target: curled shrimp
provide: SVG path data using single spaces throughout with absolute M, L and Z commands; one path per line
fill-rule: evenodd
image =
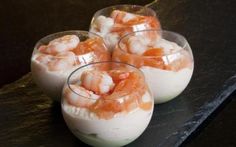
M 137 15 L 123 11 L 118 10 L 114 10 L 111 14 L 111 16 L 115 21 L 117 23 L 123 23 L 128 22 L 128 21 L 133 19 L 137 17 Z
M 52 54 L 54 55 L 61 52 L 69 51 L 73 49 L 78 45 L 80 41 L 78 37 L 75 35 L 65 35 L 65 36 L 55 39 L 49 42 L 50 43 L 46 46 L 40 47 L 38 50 L 41 52 L 48 54 Z
M 87 89 L 92 91 L 98 94 L 103 94 L 108 93 L 112 88 L 113 90 L 114 84 L 112 78 L 110 77 L 108 73 L 104 71 L 104 72 L 93 70 L 89 70 L 91 71 L 86 71 L 82 73 L 81 78 L 81 82 L 82 86 L 83 86 Z
M 95 33 L 100 32 L 100 35 L 103 36 L 110 31 L 110 30 L 114 24 L 114 20 L 111 18 L 103 16 L 100 16 L 95 20 L 93 25 L 94 25 L 92 30 L 91 31 Z
M 53 58 L 53 56 L 52 55 L 44 54 L 39 54 L 36 58 L 37 61 L 44 65 L 47 65 Z
M 113 77 L 111 78 L 118 78 L 118 82 L 113 91 L 110 95 L 104 96 L 104 98 L 102 98 L 98 99 L 96 103 L 92 105 L 91 110 L 97 114 L 100 117 L 108 119 L 112 117 L 115 113 L 124 112 L 129 112 L 133 110 L 138 107 L 146 111 L 150 110 L 152 107 L 153 103 L 150 97 L 152 97 L 150 95 L 144 97 L 145 93 L 147 90 L 147 88 L 143 80 L 144 80 L 139 73 L 133 72 L 129 72 L 129 74 L 126 74 L 120 71 L 116 74 L 114 70 L 112 73 Z M 121 75 L 118 74 L 120 73 Z
M 129 38 L 128 41 L 128 49 L 130 53 L 131 51 L 131 53 L 140 55 L 144 53 L 146 51 L 147 47 L 142 41 L 142 39 L 138 37 L 134 36 L 133 36 Z
M 100 96 L 93 93 L 93 92 L 86 89 L 80 86 L 75 84 L 71 84 L 70 86 L 71 89 L 69 89 L 69 87 L 66 87 L 63 92 L 64 96 L 68 102 L 70 104 L 77 107 L 88 107 L 95 103 L 96 101 Z M 71 91 L 72 88 L 73 91 Z
M 161 28 L 160 23 L 155 17 L 151 16 L 145 16 L 134 14 L 127 12 L 118 10 L 114 10 L 111 14 L 111 18 L 113 18 L 115 22 L 114 27 L 115 27 L 112 31 L 116 32 L 120 32 L 121 31 L 124 32 L 137 31 L 149 29 L 155 29 L 159 30 Z M 122 30 L 123 27 L 123 31 Z
M 76 57 L 74 53 L 72 52 L 62 52 L 64 53 L 60 53 L 55 56 L 54 56 L 53 60 L 50 61 L 47 65 L 48 65 L 48 69 L 51 71 L 66 71 L 64 70 L 69 69 L 73 67 L 76 62 Z

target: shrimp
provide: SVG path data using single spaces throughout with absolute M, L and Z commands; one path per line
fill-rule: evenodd
M 143 83 L 144 83 L 143 79 L 139 73 L 133 72 L 129 72 L 128 76 L 124 76 L 126 77 L 125 79 L 120 81 L 115 87 L 113 93 L 106 98 L 113 99 L 120 98 L 120 97 L 134 93 L 136 93 L 136 92 L 140 94 L 142 94 L 146 89 L 144 87 L 145 87 Z M 144 89 L 142 89 L 143 87 Z M 138 96 L 137 94 L 136 96 Z
M 115 23 L 114 24 L 111 30 L 111 32 L 114 34 L 115 33 L 119 35 L 120 37 L 132 32 L 133 32 L 133 25 L 136 25 L 132 23 L 128 23 L 139 16 L 140 15 L 137 15 L 123 11 L 118 10 L 114 10 L 111 14 L 111 18 L 113 18 Z
M 118 10 L 114 10 L 111 14 L 111 18 L 113 18 L 114 19 L 116 23 L 123 23 L 133 19 L 137 17 L 137 15 L 123 11 Z
M 114 24 L 114 20 L 111 18 L 103 16 L 99 16 L 95 21 L 94 23 L 94 27 L 92 27 L 101 33 L 99 34 L 103 36 L 108 33 Z
M 69 51 L 73 49 L 78 45 L 80 41 L 78 37 L 75 35 L 65 35 L 65 36 L 55 39 L 49 42 L 49 44 L 45 47 L 46 46 L 39 48 L 39 51 L 47 54 L 52 54 L 54 55 L 61 52 Z
M 36 57 L 35 61 L 36 60 L 41 63 L 41 64 L 46 65 L 53 59 L 53 56 L 52 55 L 44 54 L 40 54 Z
M 106 46 L 107 44 L 109 51 L 110 49 L 110 53 L 112 51 L 114 46 L 116 45 L 120 38 L 120 36 L 116 33 L 107 33 L 104 37 L 104 39 L 106 43 Z
M 130 53 L 141 55 L 146 51 L 147 47 L 142 41 L 143 40 L 139 37 L 133 36 L 129 38 L 128 41 L 128 49 Z
M 104 94 L 109 92 L 109 91 L 113 89 L 114 85 L 114 83 L 112 79 L 107 72 L 103 71 L 89 70 L 91 71 L 86 71 L 82 73 L 81 78 L 81 82 L 82 86 L 89 90 L 90 90 L 96 93 L 97 94 Z
M 70 86 L 71 89 L 69 89 L 69 87 L 66 87 L 63 92 L 64 96 L 68 102 L 70 104 L 77 107 L 89 107 L 95 103 L 98 98 L 99 100 L 100 96 L 93 93 L 93 92 L 86 89 L 80 86 L 75 84 L 71 84 Z M 73 91 L 71 91 L 72 88 Z
M 48 63 L 48 67 L 49 71 L 65 71 L 67 69 L 71 69 L 69 68 L 73 67 L 76 62 L 76 57 L 74 53 L 72 52 L 62 52 L 64 53 L 60 53 L 53 57 L 55 58 Z
M 126 79 L 129 75 L 129 72 L 123 71 L 125 70 L 121 70 L 115 69 L 117 70 L 111 70 L 108 72 L 110 76 L 111 76 L 113 81 L 115 82 L 113 83 L 118 83 L 122 80 Z
M 133 65 L 139 68 L 140 67 L 144 65 L 143 57 L 139 55 L 127 53 L 123 51 L 119 48 L 117 47 L 114 51 L 112 56 L 112 60 L 126 63 Z M 126 50 L 128 50 L 127 48 Z
M 130 28 L 135 27 L 132 29 L 134 29 L 133 31 L 143 30 L 150 29 L 155 29 L 159 30 L 161 28 L 160 23 L 155 17 L 151 16 L 145 16 L 134 14 L 127 12 L 118 10 L 114 10 L 111 14 L 111 18 L 113 18 L 115 22 L 115 24 L 119 26 L 119 25 L 123 25 L 123 28 Z M 139 24 L 144 24 L 143 26 L 139 26 Z
M 160 23 L 155 17 L 151 16 L 144 16 L 131 13 L 123 11 L 117 10 L 112 11 L 112 12 L 110 17 L 114 19 L 114 25 L 113 23 L 111 30 L 110 28 L 110 33 L 115 34 L 118 36 L 119 36 L 119 38 L 132 32 L 150 29 L 153 29 L 160 30 Z M 157 38 L 154 33 L 148 32 L 147 35 L 146 35 L 141 39 L 142 43 L 152 40 L 157 39 Z M 113 34 L 111 41 L 115 43 L 108 43 L 108 45 L 114 47 L 115 45 L 116 44 L 113 44 L 118 42 L 114 39 Z M 106 38 L 105 39 L 107 41 L 106 36 L 108 33 L 102 36 Z M 107 37 L 108 39 L 110 36 Z M 157 35 L 160 36 L 160 35 L 161 34 Z M 136 49 L 137 51 L 139 50 L 137 49 Z M 140 55 L 142 53 L 141 51 Z
M 159 22 L 155 17 L 151 16 L 144 16 L 136 15 L 136 17 L 135 18 L 128 20 L 130 21 L 125 22 L 125 25 L 127 25 L 131 26 L 140 24 L 144 24 L 146 25 L 142 26 L 143 27 L 137 30 L 153 29 L 159 30 L 160 28 L 160 24 Z
M 150 110 L 152 106 L 152 102 L 150 98 L 150 100 L 146 100 L 146 98 L 144 102 L 143 96 L 147 90 L 144 79 L 139 73 L 135 72 L 130 72 L 128 77 L 117 84 L 112 94 L 108 96 L 110 100 L 111 99 L 114 99 L 118 97 L 125 97 L 124 101 L 125 99 L 124 106 L 127 112 L 137 107 L 139 107 L 142 109 L 146 110 Z M 145 105 L 145 108 L 141 106 Z
M 112 71 L 113 78 L 117 78 L 118 76 L 119 81 L 114 88 L 113 92 L 109 95 L 105 96 L 102 98 L 97 100 L 97 101 L 93 106 L 92 104 L 91 110 L 97 114 L 100 117 L 107 119 L 111 118 L 116 113 L 123 112 L 121 111 L 128 112 L 129 112 L 133 110 L 138 107 L 146 111 L 148 111 L 152 108 L 152 104 L 153 104 L 151 100 L 147 100 L 148 98 L 143 99 L 143 96 L 147 90 L 146 83 L 145 85 L 144 79 L 139 73 L 135 72 L 130 72 L 127 74 L 118 70 L 116 74 L 115 71 Z

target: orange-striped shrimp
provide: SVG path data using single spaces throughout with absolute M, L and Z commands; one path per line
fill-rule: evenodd
M 162 58 L 163 53 L 164 54 L 162 49 L 154 48 L 150 48 L 147 46 L 135 40 L 137 42 L 132 42 L 132 44 L 126 43 L 123 45 L 122 46 L 123 48 L 116 47 L 116 48 L 113 53 L 112 58 L 112 60 L 127 63 L 133 65 L 138 68 L 142 67 L 143 66 L 148 66 L 160 68 L 164 68 L 164 62 Z M 142 47 L 143 45 L 143 49 L 140 51 L 138 50 L 140 46 Z M 128 41 L 129 43 L 129 40 Z M 139 45 L 140 44 L 142 45 Z
M 38 49 L 40 52 L 48 54 L 52 54 L 54 55 L 61 52 L 69 51 L 73 49 L 78 45 L 80 41 L 78 37 L 75 35 L 65 35 L 65 36 L 55 39 L 49 42 L 50 43 L 46 46 L 43 46 Z
M 128 77 L 130 73 L 124 70 L 120 70 L 116 69 L 117 70 L 112 70 L 108 71 L 109 75 L 111 76 L 113 81 L 115 82 L 113 83 L 119 83 L 120 81 L 125 79 L 128 78 Z
M 81 76 L 81 82 L 82 86 L 91 91 L 92 91 L 97 94 L 103 94 L 107 93 L 113 89 L 114 85 L 114 83 L 112 79 L 108 73 L 104 71 L 90 70 L 83 72 Z
M 128 22 L 128 21 L 133 19 L 137 17 L 137 15 L 123 11 L 118 10 L 114 10 L 111 14 L 111 19 L 112 17 L 115 21 L 115 23 L 123 23 Z
M 94 21 L 93 26 L 92 28 L 94 29 L 90 30 L 90 31 L 95 33 L 100 32 L 100 35 L 103 36 L 110 31 L 110 30 L 114 24 L 114 20 L 112 18 L 103 16 L 100 16 Z
M 166 49 L 158 47 L 152 47 L 148 48 L 140 55 L 138 55 L 135 49 L 139 49 L 138 43 L 130 47 L 129 45 L 125 45 L 123 46 L 125 51 L 123 51 L 119 48 L 117 47 L 114 51 L 112 56 L 112 60 L 131 64 L 139 68 L 143 66 L 148 66 L 157 68 L 165 70 L 178 71 L 182 69 L 187 67 L 192 68 L 192 60 L 190 54 L 186 51 L 180 48 L 179 50 L 174 49 L 172 50 L 174 51 L 170 50 L 170 54 L 165 54 Z M 137 51 L 140 52 L 142 51 Z
M 64 93 L 63 91 L 64 96 L 68 102 L 70 104 L 77 107 L 89 107 L 96 102 L 97 98 L 98 100 L 100 96 L 95 94 L 91 91 L 88 90 L 83 87 L 76 84 L 71 84 L 70 87 L 72 89 L 69 89 L 69 87 L 64 88 Z
M 119 78 L 119 82 L 116 85 L 112 93 L 111 94 L 97 100 L 97 101 L 93 106 L 92 104 L 91 110 L 96 113 L 99 117 L 103 118 L 108 119 L 114 116 L 114 114 L 121 112 L 129 112 L 133 110 L 138 107 L 146 111 L 151 110 L 153 104 L 150 94 L 147 98 L 143 99 L 143 94 L 144 96 L 146 91 L 147 93 L 147 88 L 143 78 L 139 73 L 135 72 L 130 72 L 126 74 L 118 70 L 116 74 L 114 70 L 111 74 L 113 76 L 116 76 L 112 78 L 115 79 Z
M 111 30 L 111 32 L 115 33 L 115 32 L 122 36 L 127 35 L 125 34 L 130 33 L 136 31 L 144 30 L 149 29 L 153 29 L 160 30 L 161 26 L 160 27 L 160 23 L 155 17 L 151 16 L 144 16 L 131 13 L 123 11 L 118 10 L 114 10 L 111 14 L 111 18 L 113 18 L 115 23 L 114 24 Z
M 39 54 L 36 58 L 37 61 L 44 65 L 47 65 L 53 58 L 53 56 L 52 55 L 44 54 Z
M 74 53 L 72 52 L 62 52 L 64 53 L 60 53 L 55 56 L 54 56 L 53 60 L 50 61 L 47 65 L 48 65 L 48 69 L 51 71 L 66 71 L 64 70 L 69 69 L 73 67 L 74 65 L 75 63 L 76 65 L 76 57 Z
M 142 38 L 135 36 L 133 36 L 129 38 L 128 41 L 128 45 L 127 43 L 128 49 L 128 51 L 133 54 L 137 54 L 139 55 L 143 54 L 146 50 L 147 49 L 147 45 L 144 43 Z

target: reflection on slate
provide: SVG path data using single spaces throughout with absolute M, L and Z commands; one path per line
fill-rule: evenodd
M 178 146 L 233 92 L 236 88 L 236 59 L 235 42 L 233 39 L 235 34 L 230 28 L 234 28 L 232 20 L 236 18 L 232 14 L 234 8 L 229 1 L 219 2 L 221 1 L 210 1 L 206 0 L 202 1 L 182 0 L 164 0 L 153 6 L 157 12 L 164 28 L 181 33 L 187 38 L 192 48 L 195 59 L 195 69 L 193 77 L 189 85 L 184 92 L 175 99 L 167 103 L 155 106 L 155 110 L 150 124 L 145 132 L 135 141 L 127 146 L 133 147 L 142 146 L 155 147 Z M 32 81 L 31 74 L 28 74 L 20 80 L 4 87 L 0 91 L 0 142 L 12 146 L 86 146 L 72 135 L 64 123 L 60 110 L 60 104 L 54 103 L 40 91 Z M 224 18 L 224 21 L 219 21 L 219 18 Z

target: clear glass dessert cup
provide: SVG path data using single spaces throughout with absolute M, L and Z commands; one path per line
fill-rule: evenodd
M 141 135 L 148 125 L 150 121 L 153 112 L 154 102 L 152 95 L 147 86 L 142 72 L 134 66 L 128 64 L 112 61 L 107 62 L 102 62 L 92 63 L 81 67 L 72 72 L 68 78 L 63 90 L 62 107 L 62 111 L 65 122 L 73 134 L 82 141 L 90 145 L 103 147 L 122 146 L 127 144 L 133 141 Z M 99 86 L 104 90 L 104 86 L 109 84 L 109 78 L 103 79 L 98 78 L 104 78 L 108 72 L 111 77 L 114 85 L 110 90 L 103 94 L 99 94 L 94 87 Z M 92 73 L 96 73 L 91 77 L 88 75 Z M 90 82 L 90 87 L 86 86 Z
M 94 15 L 90 24 L 90 32 L 93 32 L 103 37 L 106 43 L 110 50 L 113 50 L 119 39 L 123 36 L 129 33 L 136 31 L 144 30 L 149 29 L 156 29 L 160 30 L 161 28 L 159 20 L 156 15 L 155 11 L 150 8 L 144 6 L 134 5 L 127 5 L 123 4 L 125 5 L 116 5 L 108 7 L 102 9 L 97 11 Z
M 121 38 L 112 55 L 112 60 L 127 63 L 133 65 L 140 69 L 144 74 L 147 82 L 153 94 L 154 98 L 155 104 L 162 103 L 166 102 L 178 96 L 187 86 L 192 76 L 194 66 L 194 62 L 192 52 L 190 47 L 186 39 L 181 35 L 177 33 L 169 31 L 149 30 L 144 30 L 131 33 Z
M 55 33 L 47 36 L 41 39 L 36 43 L 31 59 L 31 70 L 33 78 L 38 87 L 47 95 L 56 101 L 60 101 L 61 97 L 61 92 L 64 84 L 67 78 L 72 71 L 81 66 L 92 62 L 105 61 L 109 61 L 111 57 L 110 53 L 106 47 L 104 42 L 102 38 L 96 34 L 85 31 L 73 30 L 71 31 L 67 31 Z

